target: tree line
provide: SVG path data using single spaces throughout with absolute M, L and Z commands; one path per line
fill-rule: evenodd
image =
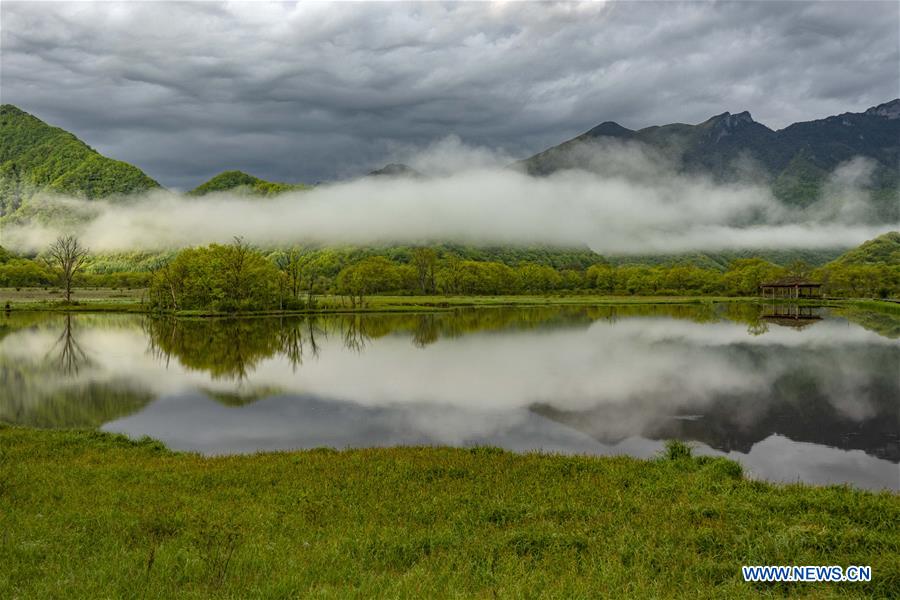
M 351 306 L 360 306 L 368 296 L 380 294 L 419 295 L 597 294 L 602 295 L 710 295 L 755 296 L 761 283 L 789 275 L 798 275 L 822 282 L 825 295 L 847 297 L 895 297 L 900 295 L 900 265 L 884 264 L 865 265 L 833 263 L 815 270 L 802 263 L 780 266 L 759 258 L 734 259 L 724 271 L 687 264 L 616 266 L 601 260 L 584 268 L 577 265 L 557 267 L 531 262 L 508 264 L 494 260 L 474 260 L 443 249 L 420 247 L 394 255 L 364 255 L 348 262 L 346 255 L 327 249 L 292 248 L 267 253 L 236 237 L 232 243 L 186 248 L 153 264 L 146 272 L 85 273 L 88 252 L 72 235 L 59 238 L 39 259 L 20 258 L 0 250 L 0 287 L 61 286 L 68 299 L 74 287 L 146 288 L 150 304 L 160 310 L 213 310 L 229 312 L 251 310 L 287 310 L 313 308 L 318 295 L 339 295 Z
M 662 266 L 631 265 L 615 266 L 602 261 L 583 269 L 560 269 L 533 263 L 510 265 L 493 261 L 465 260 L 453 254 L 440 254 L 429 247 L 415 248 L 404 263 L 382 256 L 367 256 L 345 266 L 331 276 L 322 273 L 319 253 L 296 248 L 267 255 L 238 238 L 232 244 L 186 249 L 151 274 L 150 291 L 153 305 L 166 310 L 214 309 L 228 311 L 314 308 L 316 295 L 328 294 L 344 297 L 352 307 L 363 305 L 367 296 L 382 294 L 413 295 L 601 294 L 606 295 L 707 295 L 756 296 L 761 283 L 793 274 L 821 281 L 827 295 L 851 297 L 886 297 L 900 294 L 900 267 L 891 265 L 834 265 L 814 270 L 801 262 L 784 267 L 756 258 L 734 260 L 724 272 L 685 264 Z

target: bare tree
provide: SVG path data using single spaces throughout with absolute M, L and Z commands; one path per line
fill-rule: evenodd
M 71 298 L 72 286 L 75 274 L 81 269 L 89 253 L 88 249 L 81 245 L 77 238 L 72 235 L 59 237 L 50 247 L 47 254 L 47 260 L 52 267 L 59 270 L 65 290 L 65 298 L 68 303 Z

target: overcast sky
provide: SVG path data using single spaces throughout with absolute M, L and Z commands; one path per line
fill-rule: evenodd
M 633 129 L 676 121 L 695 123 L 722 112 L 750 110 L 755 119 L 773 128 L 848 111 L 857 112 L 900 95 L 900 2 L 589 3 L 228 3 L 202 2 L 52 3 L 3 1 L 2 10 L 2 99 L 72 132 L 103 153 L 135 164 L 165 185 L 189 189 L 219 171 L 237 168 L 271 180 L 315 182 L 358 175 L 455 134 L 468 146 L 489 148 L 514 157 L 526 156 L 611 119 Z

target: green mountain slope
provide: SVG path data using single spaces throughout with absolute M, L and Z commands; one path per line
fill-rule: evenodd
M 886 233 L 864 243 L 857 247 L 846 252 L 833 261 L 828 265 L 865 265 L 882 264 L 892 266 L 900 266 L 900 232 L 895 231 Z
M 611 122 L 606 122 L 577 137 L 519 162 L 516 166 L 533 175 L 547 175 L 562 169 L 585 169 L 600 172 L 621 167 L 606 163 L 596 151 L 597 146 L 614 141 L 625 141 L 643 145 L 652 152 L 675 163 L 682 172 L 709 175 L 720 181 L 733 181 L 749 176 L 772 185 L 776 196 L 789 205 L 805 206 L 819 197 L 830 174 L 842 163 L 859 156 L 869 159 L 874 167 L 868 186 L 876 206 L 877 218 L 891 220 L 900 219 L 900 106 L 900 98 L 859 113 L 847 113 L 809 122 L 797 123 L 776 132 L 754 121 L 748 112 L 733 114 L 726 112 L 697 125 L 677 124 L 650 127 L 635 131 Z
M 211 193 L 228 191 L 255 196 L 271 196 L 290 191 L 295 191 L 309 189 L 309 186 L 302 184 L 293 184 L 267 181 L 237 170 L 222 172 L 191 191 L 187 195 L 201 196 Z
M 159 184 L 139 169 L 127 163 L 104 157 L 72 134 L 50 125 L 12 105 L 1 105 L 0 110 L 0 217 L 15 212 L 35 194 L 41 191 L 51 191 L 89 199 L 144 191 L 159 187 Z

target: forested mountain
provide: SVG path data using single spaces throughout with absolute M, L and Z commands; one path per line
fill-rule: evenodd
M 237 170 L 224 171 L 190 191 L 187 195 L 200 196 L 216 192 L 230 191 L 249 195 L 262 196 L 270 196 L 289 191 L 309 189 L 309 186 L 302 184 L 293 184 L 267 181 Z
M 672 162 L 683 172 L 708 174 L 721 181 L 750 178 L 771 185 L 779 198 L 789 204 L 803 206 L 819 197 L 830 174 L 840 165 L 858 156 L 871 160 L 872 173 L 863 179 L 872 192 L 880 219 L 897 220 L 900 216 L 900 98 L 859 113 L 847 113 L 813 121 L 797 123 L 776 131 L 754 121 L 748 112 L 719 114 L 698 125 L 676 124 L 649 127 L 635 131 L 608 121 L 577 137 L 515 164 L 532 175 L 546 175 L 562 169 L 579 168 L 602 172 L 621 168 L 621 164 L 613 164 L 596 148 L 612 140 L 631 142 L 646 147 L 659 161 Z M 38 190 L 49 190 L 91 199 L 160 187 L 158 183 L 130 164 L 104 157 L 70 133 L 50 125 L 11 105 L 0 106 L 0 215 L 14 211 Z M 262 197 L 308 187 L 301 184 L 269 182 L 240 171 L 225 171 L 191 191 L 192 196 L 231 189 Z M 399 163 L 370 172 L 370 176 L 419 176 L 415 170 Z
M 846 252 L 833 261 L 829 265 L 875 265 L 882 264 L 900 266 L 900 232 L 895 231 L 886 233 L 862 244 Z
M 37 192 L 45 190 L 91 199 L 143 191 L 159 187 L 159 184 L 139 169 L 127 163 L 104 157 L 72 134 L 59 128 L 50 126 L 34 116 L 11 105 L 1 105 L 0 110 L 0 217 L 12 213 Z
M 880 218 L 893 221 L 900 218 L 900 196 L 898 192 L 898 162 L 900 158 L 900 98 L 860 113 L 850 113 L 792 125 L 776 132 L 754 121 L 748 113 L 724 113 L 697 125 L 675 124 L 632 131 L 612 122 L 604 123 L 576 138 L 516 164 L 533 175 L 546 175 L 565 168 L 605 169 L 617 167 L 602 163 L 608 153 L 594 151 L 609 140 L 622 140 L 646 146 L 662 162 L 674 161 L 685 172 L 710 174 L 721 181 L 750 176 L 765 178 L 784 201 L 803 206 L 820 194 L 831 171 L 847 161 L 863 155 L 875 166 L 868 181 L 880 205 Z M 33 210 L 19 210 L 37 191 L 48 190 L 90 199 L 155 189 L 160 185 L 133 165 L 104 157 L 70 133 L 49 125 L 12 105 L 0 106 L 0 217 L 17 213 L 12 219 L 26 220 L 48 207 L 35 205 Z M 897 261 L 900 234 L 889 233 L 839 257 L 841 250 L 769 250 L 693 253 L 680 255 L 606 256 L 612 264 L 688 264 L 724 271 L 733 259 L 757 256 L 784 265 L 800 260 L 816 267 L 830 261 L 849 264 Z M 510 265 L 533 262 L 559 268 L 581 268 L 602 258 L 588 249 L 535 249 L 454 247 L 454 252 L 467 259 L 497 261 Z M 260 197 L 309 188 L 302 184 L 270 182 L 237 170 L 223 172 L 187 193 L 194 197 L 225 190 Z M 368 176 L 421 177 L 418 172 L 404 164 L 390 164 Z M 117 271 L 130 266 L 117 263 L 104 270 Z
M 873 169 L 868 181 L 880 218 L 895 220 L 900 216 L 900 98 L 859 113 L 846 113 L 813 121 L 797 123 L 776 131 L 753 120 L 749 112 L 719 114 L 697 125 L 677 124 L 649 127 L 635 131 L 613 122 L 605 122 L 579 136 L 517 163 L 518 167 L 533 175 L 547 175 L 560 170 L 577 168 L 603 172 L 621 167 L 607 163 L 596 149 L 611 141 L 629 142 L 644 146 L 655 158 L 673 162 L 681 172 L 712 175 L 718 181 L 753 179 L 772 185 L 777 198 L 791 205 L 804 206 L 818 198 L 830 174 L 840 165 L 856 157 L 870 158 Z

